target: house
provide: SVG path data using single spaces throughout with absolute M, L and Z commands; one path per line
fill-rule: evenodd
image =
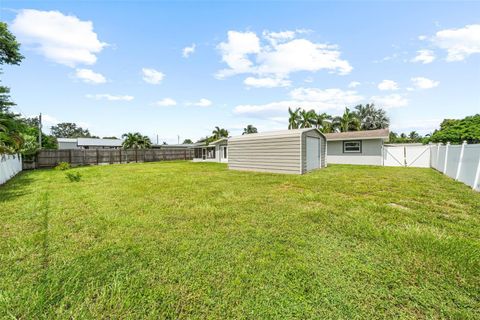
M 326 138 L 318 129 L 312 128 L 288 130 L 250 134 L 229 138 L 228 143 L 228 169 L 280 173 L 299 174 L 303 174 L 312 170 L 318 169 L 326 166 Z
M 57 138 L 58 146 L 58 150 L 81 149 L 121 149 L 123 140 L 119 139 L 111 139 L 89 138 Z
M 383 165 L 383 150 L 384 142 L 388 141 L 389 137 L 389 129 L 380 129 L 378 130 L 356 131 L 324 134 L 327 140 L 327 162 L 334 164 L 348 164 L 371 165 Z
M 193 144 L 192 148 L 194 149 L 194 153 L 193 162 L 199 162 L 203 161 L 206 162 L 228 162 L 228 152 L 227 148 L 228 142 L 228 138 L 222 138 L 207 144 L 205 142 Z

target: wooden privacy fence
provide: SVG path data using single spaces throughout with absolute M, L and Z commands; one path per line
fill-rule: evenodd
M 48 168 L 55 167 L 58 163 L 63 162 L 69 163 L 73 166 L 126 163 L 135 162 L 151 162 L 175 160 L 193 160 L 193 149 L 141 149 L 137 150 L 133 149 L 128 150 L 116 149 L 83 149 L 79 150 L 74 149 L 70 150 L 42 150 L 38 152 L 33 163 L 24 167 L 25 169 L 42 168 Z

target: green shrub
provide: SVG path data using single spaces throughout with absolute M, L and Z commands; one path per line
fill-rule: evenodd
M 68 180 L 69 178 L 70 182 L 79 182 L 81 179 L 81 174 L 79 172 L 75 171 L 73 172 L 68 172 L 65 174 Z
M 71 168 L 71 165 L 67 162 L 61 162 L 55 167 L 55 171 L 56 170 L 64 171 L 67 170 Z

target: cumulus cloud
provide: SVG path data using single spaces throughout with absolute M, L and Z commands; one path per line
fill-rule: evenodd
M 207 107 L 212 105 L 212 101 L 209 100 L 205 98 L 201 98 L 199 101 L 195 102 L 187 102 L 186 105 L 202 107 Z
M 157 70 L 150 68 L 142 68 L 143 80 L 148 83 L 153 84 L 160 84 L 163 79 L 164 79 L 165 75 L 161 72 Z
M 398 85 L 395 81 L 391 80 L 383 80 L 377 85 L 378 89 L 383 91 L 398 90 Z
M 105 77 L 101 74 L 97 73 L 90 69 L 76 69 L 75 76 L 76 77 L 84 82 L 94 84 L 101 84 L 106 82 L 107 81 Z
M 291 81 L 289 80 L 278 78 L 271 78 L 267 77 L 263 78 L 248 77 L 244 80 L 244 84 L 248 86 L 260 88 L 261 87 L 267 88 L 280 87 L 287 87 L 291 85 Z
M 96 54 L 100 53 L 107 44 L 99 40 L 97 35 L 93 29 L 93 23 L 90 21 L 83 21 L 72 15 L 65 15 L 58 11 L 43 11 L 31 9 L 19 10 L 19 12 L 11 24 L 11 29 L 23 45 L 31 46 L 38 52 L 48 59 L 60 64 L 66 65 L 70 67 L 74 67 L 79 64 L 93 65 L 97 59 Z
M 411 78 L 411 80 L 415 88 L 420 89 L 430 89 L 438 86 L 439 85 L 439 81 L 435 81 L 424 77 L 413 77 L 415 78 Z
M 360 84 L 361 86 L 361 83 L 357 81 L 353 81 L 349 83 L 348 86 L 350 88 L 355 88 L 359 86 Z
M 373 103 L 382 108 L 389 109 L 394 108 L 403 107 L 408 105 L 408 99 L 403 96 L 399 94 L 389 94 L 391 95 L 381 96 L 372 96 L 371 99 Z
M 465 59 L 469 56 L 476 53 L 480 53 L 480 24 L 473 24 L 457 29 L 447 29 L 438 31 L 432 39 L 433 44 L 442 49 L 447 50 L 447 61 L 461 61 Z
M 100 100 L 117 101 L 131 101 L 135 98 L 133 96 L 127 95 L 120 95 L 102 94 L 87 94 L 86 97 L 90 99 Z
M 424 64 L 428 64 L 432 62 L 436 59 L 434 52 L 431 50 L 420 50 L 416 52 L 418 53 L 417 54 L 412 60 L 412 62 L 419 62 Z
M 183 48 L 182 52 L 182 56 L 185 58 L 187 58 L 192 54 L 195 52 L 196 46 L 197 45 L 193 44 L 190 46 L 186 46 L 188 47 Z
M 307 109 L 315 109 L 316 111 L 333 110 L 341 110 L 346 106 L 356 104 L 365 99 L 355 91 L 351 90 L 346 91 L 336 88 L 327 89 L 311 88 L 297 88 L 290 91 L 288 100 L 278 101 L 262 104 L 249 104 L 239 105 L 234 108 L 234 113 L 249 116 L 271 119 L 283 116 L 287 111 L 289 107 L 301 107 Z
M 177 105 L 177 103 L 174 99 L 170 98 L 166 98 L 159 100 L 154 103 L 153 105 L 158 106 L 173 106 Z
M 226 42 L 221 42 L 217 47 L 222 56 L 222 61 L 226 63 L 228 68 L 218 71 L 216 77 L 220 79 L 239 74 L 250 74 L 255 75 L 259 78 L 269 78 L 284 79 L 288 78 L 290 73 L 305 71 L 315 72 L 321 70 L 326 70 L 340 74 L 348 74 L 353 69 L 349 62 L 340 58 L 341 53 L 336 45 L 321 43 L 315 43 L 306 39 L 297 38 L 299 31 L 263 32 L 263 40 L 253 32 L 228 31 Z M 280 86 L 285 84 L 279 81 Z

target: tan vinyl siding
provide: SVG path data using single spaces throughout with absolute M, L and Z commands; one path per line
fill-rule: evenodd
M 228 142 L 229 154 L 229 160 L 228 165 L 230 169 L 237 170 L 268 172 L 280 173 L 301 174 L 305 172 L 306 165 L 305 154 L 305 140 L 307 136 L 321 137 L 323 147 L 325 138 L 316 129 L 300 129 L 298 130 L 293 130 L 253 134 L 237 137 L 230 138 Z

